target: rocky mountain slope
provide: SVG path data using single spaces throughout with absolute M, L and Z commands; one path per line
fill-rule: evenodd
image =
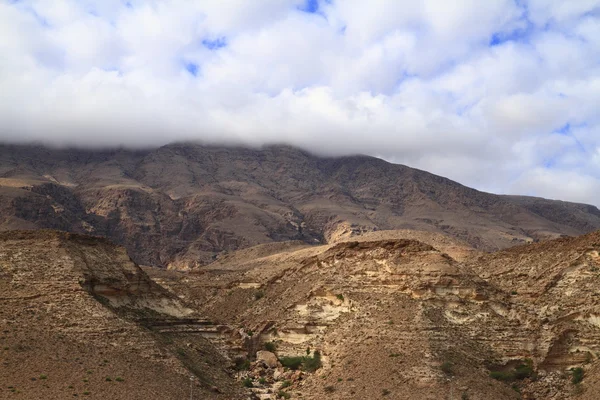
M 199 317 L 176 297 L 155 283 L 136 265 L 132 262 L 123 248 L 114 246 L 104 239 L 48 231 L 26 232 L 11 231 L 0 236 L 0 399 L 56 399 L 79 398 L 102 399 L 176 399 L 189 398 L 190 392 L 203 399 L 247 398 L 239 384 L 233 380 L 227 368 L 230 364 L 202 334 L 200 327 L 194 332 L 173 334 L 170 327 L 199 324 Z M 190 376 L 195 377 L 190 389 Z
M 460 250 L 460 243 L 418 231 L 415 235 L 451 250 L 462 258 L 462 262 L 426 243 L 408 238 L 410 232 L 376 232 L 380 236 L 309 248 L 293 242 L 277 249 L 258 248 L 242 250 L 190 274 L 148 268 L 149 273 L 165 287 L 183 296 L 212 321 L 233 325 L 248 333 L 255 350 L 266 348 L 275 353 L 285 365 L 291 357 L 311 359 L 317 350 L 323 366 L 315 372 L 287 370 L 277 363 L 267 369 L 261 361 L 250 363 L 250 370 L 239 373 L 239 378 L 248 380 L 259 398 L 272 399 L 278 395 L 309 399 L 352 399 L 375 398 L 416 399 L 595 399 L 600 388 L 600 336 L 598 292 L 600 281 L 600 233 L 521 246 L 490 254 Z
M 362 399 L 367 398 L 428 399 L 596 399 L 600 388 L 600 306 L 597 290 L 600 284 L 600 232 L 520 246 L 492 253 L 477 252 L 460 240 L 439 234 L 414 231 L 379 231 L 331 244 L 310 246 L 301 241 L 264 244 L 230 253 L 209 264 L 184 272 L 135 265 L 123 249 L 101 238 L 44 230 L 0 234 L 0 398 L 56 398 L 177 399 L 189 397 L 191 375 L 194 399 Z
M 592 206 L 524 197 L 500 196 L 480 192 L 426 172 L 364 156 L 333 158 L 318 157 L 290 147 L 276 146 L 259 149 L 213 147 L 194 144 L 175 144 L 159 148 L 140 151 L 120 150 L 95 151 L 21 146 L 0 146 L 0 230 L 48 228 L 103 236 L 125 246 L 137 263 L 185 269 L 209 263 L 219 254 L 260 244 L 296 240 L 309 244 L 338 242 L 361 233 L 379 230 L 414 229 L 451 235 L 478 249 L 492 250 L 541 239 L 586 233 L 600 228 L 600 211 Z

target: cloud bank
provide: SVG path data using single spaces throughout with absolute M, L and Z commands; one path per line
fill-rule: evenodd
M 600 204 L 600 0 L 563 1 L 559 0 L 425 0 L 420 2 L 399 0 L 208 0 L 191 2 L 184 0 L 0 0 L 0 140 L 7 142 L 39 141 L 55 145 L 148 147 L 184 140 L 255 145 L 283 142 L 323 154 L 369 154 L 436 173 L 480 189 L 500 193 L 516 193 Z

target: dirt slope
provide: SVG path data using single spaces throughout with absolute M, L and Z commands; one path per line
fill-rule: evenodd
M 245 398 L 241 389 L 225 370 L 229 363 L 202 335 L 172 335 L 153 328 L 157 323 L 166 321 L 175 322 L 198 317 L 178 299 L 155 283 L 129 258 L 123 248 L 117 247 L 102 239 L 48 231 L 12 232 L 0 235 L 0 399 L 60 399 L 73 398 L 108 399 L 173 399 L 190 398 L 190 376 L 196 376 L 192 389 L 198 398 L 212 399 Z

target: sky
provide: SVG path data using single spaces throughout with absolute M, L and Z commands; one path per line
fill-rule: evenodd
M 368 154 L 435 173 L 475 188 L 496 193 L 524 194 L 600 205 L 600 0 L 252 0 L 0 0 L 0 142 L 41 142 L 56 146 L 105 147 L 151 147 L 184 140 L 257 146 L 285 142 L 323 155 Z

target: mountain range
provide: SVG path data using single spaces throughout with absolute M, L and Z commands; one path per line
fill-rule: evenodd
M 489 251 L 544 239 L 583 234 L 600 228 L 600 211 L 595 206 L 529 197 L 496 195 L 475 190 L 445 178 L 419 170 L 367 156 L 325 157 L 287 146 L 272 146 L 258 149 L 211 146 L 189 143 L 178 143 L 158 148 L 139 150 L 116 149 L 110 150 L 56 149 L 40 146 L 0 145 L 0 230 L 48 228 L 105 237 L 126 247 L 135 262 L 144 265 L 189 269 L 208 264 L 227 252 L 260 244 L 288 241 L 300 241 L 307 244 L 331 243 L 367 232 L 404 229 L 442 233 L 458 239 L 474 248 Z

